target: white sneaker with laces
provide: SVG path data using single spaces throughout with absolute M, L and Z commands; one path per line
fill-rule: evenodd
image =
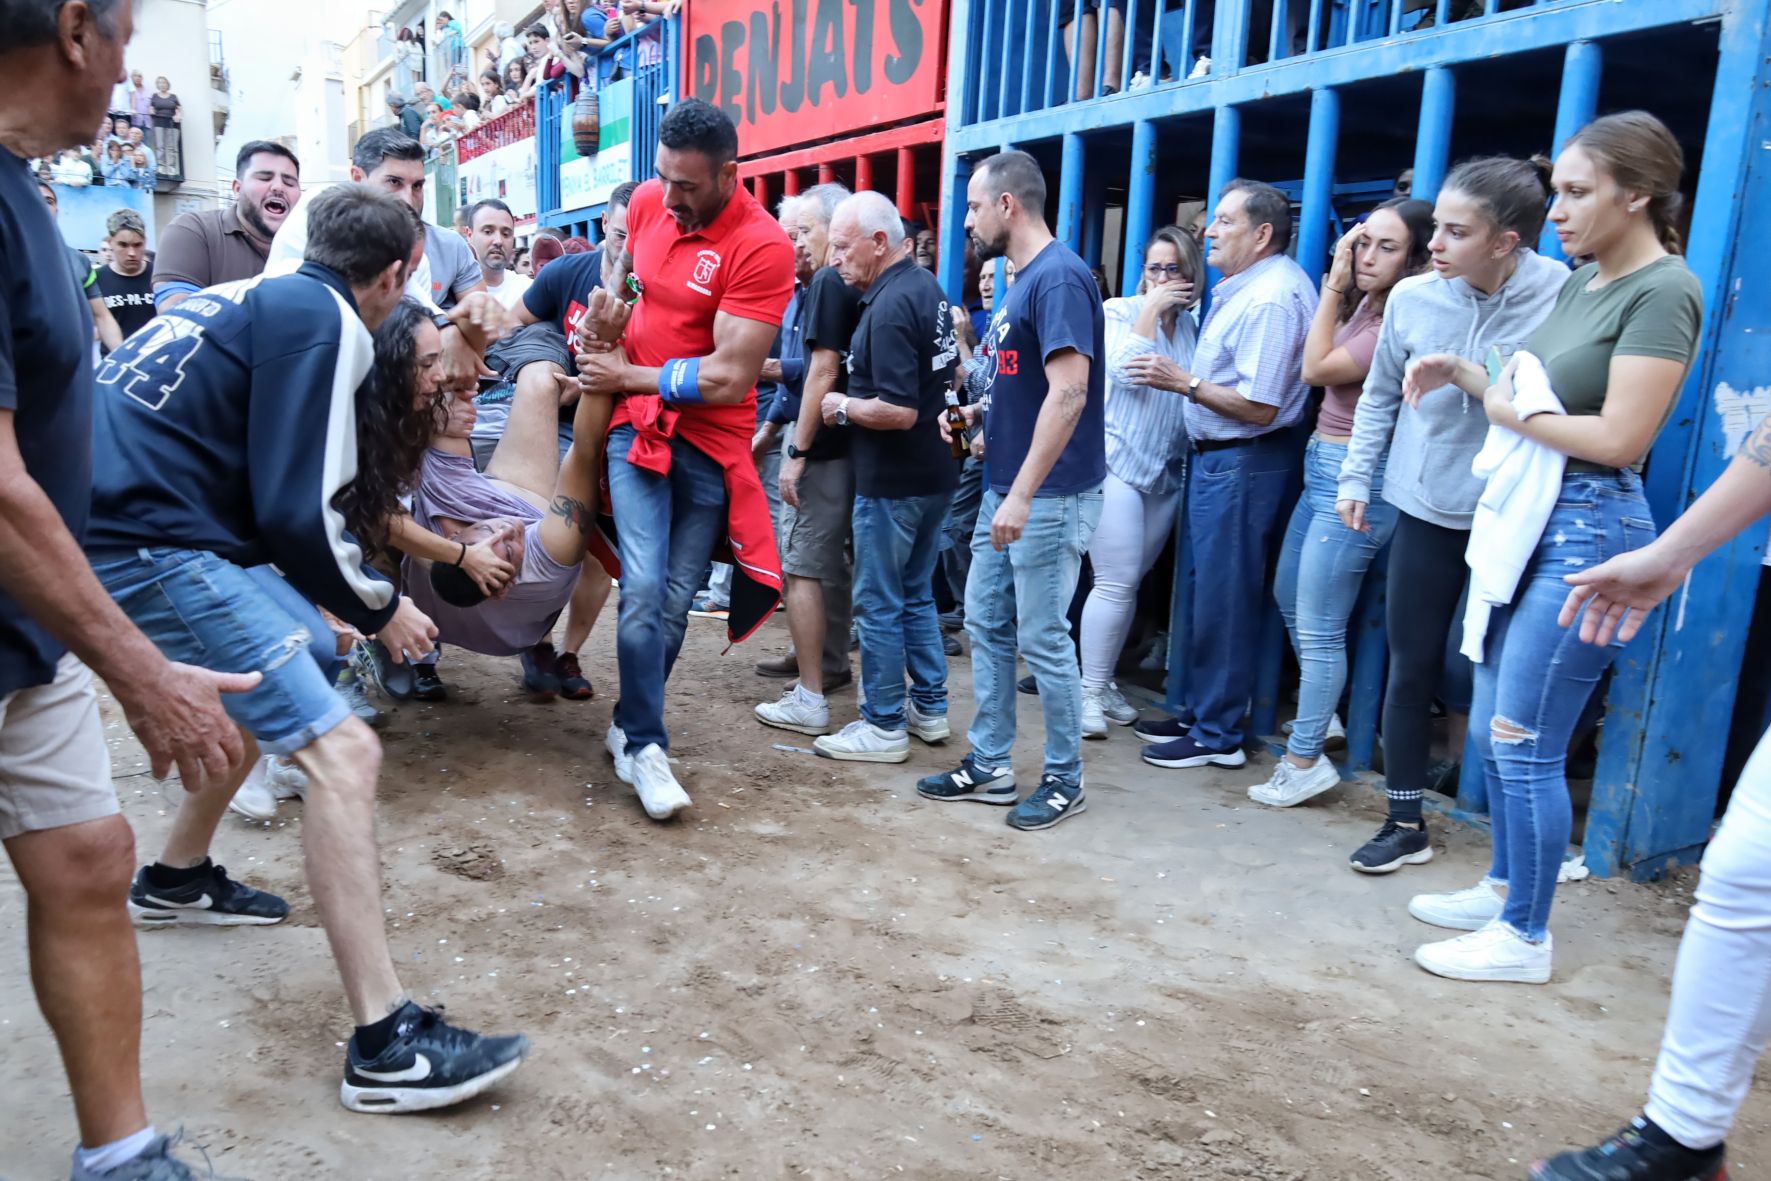
M 633 783 L 632 760 L 627 751 L 627 743 L 625 733 L 619 726 L 612 723 L 606 734 L 605 745 L 614 762 L 614 767 L 617 777 L 627 783 Z
M 923 714 L 914 703 L 906 700 L 906 713 L 909 733 L 925 743 L 932 745 L 943 743 L 951 738 L 951 729 L 947 715 L 933 715 Z
M 820 700 L 815 704 L 807 700 L 805 692 L 797 685 L 785 691 L 777 701 L 759 704 L 754 711 L 757 718 L 765 725 L 815 736 L 829 733 L 830 723 L 827 700 Z
M 1480 930 L 1498 918 L 1504 906 L 1504 898 L 1497 890 L 1493 882 L 1486 878 L 1474 886 L 1454 892 L 1416 895 L 1411 899 L 1408 908 L 1410 914 L 1421 921 L 1444 928 L 1471 931 Z
M 1328 791 L 1339 785 L 1340 777 L 1332 762 L 1325 757 L 1319 758 L 1315 765 L 1307 769 L 1299 768 L 1282 756 L 1277 763 L 1268 782 L 1250 788 L 1247 794 L 1252 801 L 1273 807 L 1284 808 L 1293 807 Z
M 879 729 L 862 718 L 847 725 L 837 735 L 828 735 L 814 739 L 814 750 L 818 755 L 836 760 L 888 763 L 899 763 L 907 760 L 909 755 L 908 731 L 888 731 Z
M 671 769 L 667 755 L 657 744 L 649 744 L 628 759 L 629 774 L 620 776 L 633 786 L 648 815 L 655 820 L 666 820 L 691 805 L 690 797 L 677 781 Z
M 307 775 L 291 760 L 283 756 L 270 756 L 266 761 L 266 780 L 275 798 L 281 800 L 303 797 L 309 783 Z
M 1449 979 L 1540 984 L 1549 982 L 1552 969 L 1553 939 L 1547 932 L 1542 943 L 1532 944 L 1497 919 L 1477 930 L 1451 939 L 1419 946 L 1415 954 L 1416 962 L 1427 971 Z
M 257 761 L 228 804 L 229 809 L 254 821 L 267 821 L 275 817 L 277 810 L 277 798 L 267 780 L 267 766 L 270 760 L 268 756 Z

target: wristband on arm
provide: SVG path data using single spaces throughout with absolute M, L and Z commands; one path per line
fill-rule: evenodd
M 659 394 L 664 401 L 675 404 L 702 404 L 704 400 L 698 386 L 699 369 L 701 357 L 668 359 L 660 369 L 658 387 Z

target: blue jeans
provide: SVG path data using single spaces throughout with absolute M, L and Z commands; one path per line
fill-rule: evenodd
M 621 691 L 613 715 L 633 753 L 652 743 L 669 750 L 663 719 L 664 688 L 683 641 L 688 613 L 716 541 L 726 532 L 727 502 L 724 473 L 718 463 L 679 438 L 671 441 L 672 465 L 668 476 L 660 476 L 626 462 L 636 435 L 632 427 L 623 425 L 611 433 L 606 447 L 611 506 L 616 520 L 621 573 L 617 631 L 617 652 Z
M 959 486 L 954 494 L 945 528 L 946 536 L 941 548 L 941 564 L 954 599 L 963 613 L 968 571 L 971 563 L 971 541 L 976 525 L 983 489 L 984 460 L 968 455 L 962 466 Z
M 1185 515 L 1196 569 L 1189 677 L 1191 737 L 1208 750 L 1231 751 L 1244 742 L 1243 720 L 1254 688 L 1267 562 L 1276 536 L 1284 498 L 1295 471 L 1293 432 L 1282 429 L 1240 446 L 1194 453 Z
M 910 674 L 910 697 L 922 715 L 947 715 L 946 663 L 932 590 L 932 578 L 951 492 L 927 496 L 891 499 L 855 497 L 852 518 L 855 556 L 854 609 L 859 634 L 864 698 L 860 708 L 863 718 L 883 731 L 905 730 L 905 674 Z
M 1016 643 L 1038 685 L 1046 739 L 1043 773 L 1074 785 L 1081 780 L 1081 682 L 1076 650 L 1070 639 L 1068 614 L 1084 555 L 1101 514 L 1102 494 L 1098 489 L 1074 495 L 1033 499 L 1022 537 L 999 552 L 991 544 L 991 524 L 1004 496 L 985 488 L 972 540 L 972 561 L 966 585 L 965 626 L 972 643 L 973 691 L 977 709 L 968 736 L 975 763 L 990 770 L 1010 766 L 1016 728 Z
M 230 719 L 254 737 L 265 752 L 288 755 L 306 747 L 352 716 L 316 657 L 316 636 L 330 649 L 333 636 L 310 604 L 266 567 L 248 571 L 209 552 L 165 547 L 91 554 L 94 572 L 125 613 L 168 659 L 222 672 L 261 672 L 261 684 L 244 693 L 221 695 Z
M 1565 777 L 1566 747 L 1590 696 L 1622 645 L 1602 647 L 1580 641 L 1578 624 L 1563 629 L 1557 619 L 1569 590 L 1562 576 L 1649 544 L 1657 534 L 1638 477 L 1626 471 L 1615 475 L 1570 474 L 1511 604 L 1493 611 L 1485 640 L 1485 661 L 1476 665 L 1468 739 L 1483 758 L 1490 788 L 1493 852 L 1490 876 L 1510 887 L 1500 919 L 1529 941 L 1544 939 L 1553 895 L 1571 832 L 1571 805 Z
M 1348 447 L 1312 437 L 1305 452 L 1303 493 L 1294 511 L 1282 546 L 1275 582 L 1275 594 L 1300 666 L 1299 704 L 1287 752 L 1299 758 L 1316 759 L 1322 755 L 1328 727 L 1346 683 L 1347 672 L 1346 639 L 1347 624 L 1370 566 L 1387 544 L 1396 526 L 1397 509 L 1380 498 L 1384 459 L 1374 472 L 1366 519 L 1370 532 L 1360 534 L 1344 526 L 1336 512 L 1339 473 Z

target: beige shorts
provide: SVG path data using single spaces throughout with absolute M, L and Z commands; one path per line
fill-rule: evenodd
M 106 817 L 119 812 L 91 671 L 72 655 L 65 655 L 58 664 L 53 683 L 20 690 L 0 698 L 0 840 Z

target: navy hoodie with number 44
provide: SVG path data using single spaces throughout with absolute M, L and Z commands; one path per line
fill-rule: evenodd
M 363 553 L 330 501 L 357 473 L 355 396 L 374 359 L 373 339 L 358 317 L 347 283 L 330 269 L 309 261 L 293 274 L 249 279 L 205 289 L 162 313 L 111 354 L 96 375 L 93 500 L 85 547 L 91 554 L 160 546 L 210 552 L 243 568 L 273 562 L 296 589 L 367 635 L 380 630 L 398 605 L 392 584 L 363 566 Z

